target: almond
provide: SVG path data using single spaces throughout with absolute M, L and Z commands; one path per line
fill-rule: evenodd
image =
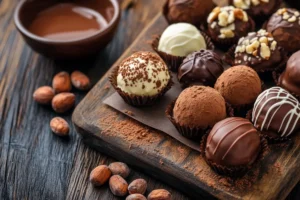
M 111 176 L 111 172 L 108 167 L 109 166 L 104 165 L 100 165 L 93 169 L 91 173 L 90 174 L 90 180 L 93 185 L 97 186 L 101 186 L 108 181 L 108 180 Z
M 71 81 L 74 87 L 80 90 L 86 90 L 90 89 L 90 84 L 91 86 L 90 80 L 86 75 L 79 71 L 74 71 L 71 75 Z
M 127 178 L 129 176 L 130 172 L 130 170 L 128 166 L 127 165 L 127 164 L 120 162 L 114 162 L 109 165 L 109 169 L 110 169 L 113 175 L 119 175 L 124 178 Z
M 55 93 L 53 89 L 51 87 L 47 86 L 43 86 L 39 88 L 34 92 L 33 96 L 34 100 L 40 104 L 49 105 L 50 105 L 52 100 L 55 95 Z
M 121 196 L 119 197 L 125 196 L 128 192 L 127 187 L 128 189 L 128 185 L 127 183 L 121 176 L 117 175 L 113 175 L 110 179 L 109 182 L 109 186 L 112 193 L 116 196 Z
M 140 194 L 132 194 L 128 196 L 127 196 L 126 200 L 147 200 L 146 197 Z
M 171 196 L 170 192 L 166 191 L 168 190 L 162 189 L 156 189 L 158 190 L 153 190 L 148 196 L 148 200 L 171 200 Z
M 137 179 L 133 181 L 129 184 L 128 188 L 129 194 L 144 194 L 146 192 L 147 186 L 147 182 L 143 179 Z
M 51 130 L 57 135 L 60 136 L 67 136 L 69 133 L 69 124 L 62 118 L 60 117 L 56 117 L 52 119 L 50 123 Z
M 52 100 L 52 108 L 58 113 L 63 113 L 69 110 L 74 106 L 75 102 L 75 95 L 73 93 L 69 93 L 65 92 L 66 93 L 61 93 L 56 95 Z
M 63 71 L 55 75 L 52 82 L 52 86 L 56 93 L 68 92 L 71 91 L 72 88 L 70 76 L 68 72 Z

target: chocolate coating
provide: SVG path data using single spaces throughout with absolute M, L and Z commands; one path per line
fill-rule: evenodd
M 167 17 L 171 24 L 172 23 L 185 22 L 190 23 L 196 26 L 197 26 L 205 22 L 207 17 L 210 12 L 214 7 L 215 6 L 212 0 L 169 0 L 168 3 L 168 10 Z
M 296 7 L 294 8 L 300 9 L 300 1 L 296 0 L 286 0 L 286 3 L 287 1 L 290 6 L 291 4 L 291 7 Z
M 300 14 L 298 10 L 289 8 L 283 8 L 274 13 L 267 23 L 267 31 L 271 33 L 280 46 L 281 46 L 287 51 L 291 53 L 292 53 L 300 49 L 300 36 L 299 34 L 300 30 L 300 26 L 299 22 L 300 18 Z
M 289 59 L 287 63 L 286 69 L 281 75 L 278 82 L 279 86 L 283 87 L 284 88 L 290 92 L 298 96 L 300 96 L 300 51 L 294 53 Z
M 200 51 L 190 54 L 185 58 L 178 71 L 178 78 L 181 83 L 185 86 L 198 85 L 213 86 L 217 79 L 222 73 L 224 70 L 223 64 L 221 59 L 218 54 L 210 50 L 200 50 Z
M 256 160 L 261 148 L 260 138 L 258 132 L 249 120 L 241 118 L 236 117 L 232 117 L 223 120 L 217 123 L 213 128 L 209 134 L 207 138 L 206 146 L 205 151 L 206 158 L 210 161 L 215 163 L 219 165 L 230 167 L 241 166 L 247 166 L 252 164 Z
M 284 89 L 279 87 L 274 87 L 267 90 L 260 94 L 255 103 L 252 114 L 252 121 L 255 127 L 260 130 L 264 133 L 272 137 L 288 137 L 293 133 L 300 129 L 300 106 L 299 101 L 288 92 Z
M 186 126 L 192 128 L 203 128 L 212 127 L 216 123 L 226 117 L 226 106 L 224 98 L 221 96 L 219 92 L 212 88 L 203 86 L 193 86 L 184 90 L 179 96 L 177 100 L 173 109 L 173 114 L 174 120 L 182 126 Z

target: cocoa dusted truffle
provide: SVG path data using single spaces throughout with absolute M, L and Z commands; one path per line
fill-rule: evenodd
M 200 51 L 190 54 L 185 58 L 178 71 L 178 78 L 179 80 L 184 86 L 185 87 L 193 85 L 198 85 L 213 86 L 215 83 L 217 79 L 222 73 L 224 70 L 223 64 L 221 59 L 218 54 L 210 50 L 200 50 Z
M 253 104 L 260 93 L 262 92 L 261 81 L 257 73 L 251 68 L 247 66 L 235 66 L 226 70 L 218 79 L 215 85 L 215 89 L 220 92 L 227 102 L 234 106 L 241 106 L 249 104 Z
M 216 123 L 226 117 L 226 106 L 224 98 L 220 94 L 219 92 L 212 88 L 203 86 L 193 86 L 186 89 L 181 93 L 176 101 L 173 111 L 173 116 L 175 121 L 182 126 L 193 128 L 197 127 L 198 128 L 203 128 L 212 127 Z
M 300 50 L 300 34 L 299 36 L 300 28 L 300 13 L 298 10 L 290 8 L 282 8 L 272 15 L 272 16 L 269 20 L 266 27 L 267 31 L 271 33 L 280 46 L 284 48 L 287 51 L 291 53 L 296 52 L 294 51 Z
M 196 26 L 198 26 L 204 22 L 210 12 L 214 7 L 215 6 L 212 0 L 169 0 L 165 8 L 165 14 L 169 22 L 172 23 L 184 22 L 192 24 Z
M 284 88 L 290 92 L 291 93 L 298 97 L 300 96 L 300 51 L 299 51 L 295 53 L 289 58 L 289 59 L 287 63 L 285 71 L 283 72 L 279 78 L 278 83 L 278 85 Z
M 252 114 L 252 121 L 255 127 L 264 133 L 272 138 L 285 137 L 289 136 L 300 129 L 300 105 L 298 100 L 288 92 L 284 89 L 279 87 L 273 87 L 260 94 L 255 103 Z
M 210 162 L 214 163 L 220 166 L 227 167 L 249 166 L 254 163 L 258 156 L 261 149 L 261 145 L 260 138 L 258 132 L 249 120 L 242 118 L 235 117 L 231 117 L 223 120 L 217 123 L 213 128 L 209 134 L 207 138 L 205 152 L 206 159 Z
M 248 32 L 254 31 L 254 25 L 252 19 L 248 17 L 247 13 L 241 9 L 230 6 L 223 7 L 218 7 L 214 8 L 212 12 L 209 15 L 207 20 L 208 26 L 208 31 L 211 38 L 216 42 L 220 44 L 227 45 L 232 45 L 236 43 L 241 37 L 246 36 Z
M 237 46 L 235 50 L 234 61 L 234 65 L 244 65 L 252 67 L 255 71 L 259 72 L 274 71 L 277 67 L 281 65 L 285 58 L 285 55 L 281 47 L 277 43 L 273 37 L 271 33 L 267 32 L 264 30 L 260 30 L 257 32 L 252 32 L 248 34 L 249 35 L 240 39 Z

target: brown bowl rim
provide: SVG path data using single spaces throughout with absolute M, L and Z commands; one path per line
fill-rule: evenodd
M 80 39 L 66 40 L 67 41 L 49 39 L 41 37 L 30 32 L 22 23 L 19 15 L 20 11 L 26 2 L 28 0 L 21 0 L 18 4 L 15 10 L 14 15 L 14 22 L 17 28 L 20 32 L 33 40 L 39 41 L 39 42 L 51 44 L 71 44 L 81 42 L 88 40 L 104 35 L 109 32 L 112 28 L 113 26 L 117 24 L 120 18 L 120 14 L 121 12 L 119 4 L 117 0 L 109 0 L 112 4 L 115 10 L 114 15 L 111 21 L 109 22 L 107 27 L 103 29 L 98 31 L 94 34 L 87 37 L 81 38 Z

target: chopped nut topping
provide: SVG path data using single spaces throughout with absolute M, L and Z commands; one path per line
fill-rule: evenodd
M 287 20 L 289 21 L 287 22 L 295 22 L 297 18 L 295 17 L 297 16 L 293 16 Z
M 260 56 L 265 59 L 268 60 L 269 60 L 270 56 L 271 56 L 271 52 L 269 47 L 264 43 L 262 43 L 261 46 Z
M 278 15 L 282 16 L 282 19 L 287 21 L 291 23 L 296 22 L 298 18 L 299 21 L 300 19 L 300 15 L 299 11 L 295 11 L 290 9 L 284 8 L 280 9 L 275 13 Z

